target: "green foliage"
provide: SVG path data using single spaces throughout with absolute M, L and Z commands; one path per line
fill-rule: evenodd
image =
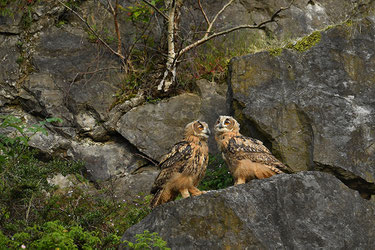
M 167 247 L 167 242 L 162 239 L 156 232 L 152 233 L 151 233 L 147 230 L 145 230 L 142 234 L 138 234 L 134 237 L 137 239 L 135 243 L 129 241 L 125 241 L 125 243 L 129 244 L 127 246 L 132 249 L 151 249 L 155 248 L 163 250 L 167 250 L 171 249 Z
M 214 41 L 209 41 L 201 48 L 196 50 L 198 51 L 192 63 L 192 67 L 194 68 L 193 72 L 193 79 L 206 79 L 212 81 L 219 81 L 224 79 L 226 75 L 227 71 L 227 65 L 233 53 L 228 48 L 224 48 Z M 202 52 L 199 51 L 202 50 Z
M 60 20 L 54 25 L 58 28 L 61 28 L 63 26 L 67 23 L 65 20 Z
M 222 189 L 233 185 L 233 179 L 230 173 L 229 172 L 227 167 L 220 155 L 210 155 L 209 162 L 205 177 L 202 181 L 199 186 L 199 189 L 204 190 L 213 190 Z
M 77 9 L 84 0 L 68 0 L 66 3 L 66 5 L 73 9 Z
M 137 2 L 133 5 L 131 5 L 126 8 L 119 6 L 121 10 L 125 11 L 126 12 L 129 19 L 130 20 L 134 22 L 140 22 L 147 23 L 149 22 L 151 17 L 154 12 L 154 9 L 150 7 L 150 6 L 143 2 Z M 156 6 L 163 2 L 163 0 L 153 0 L 149 1 L 152 5 Z M 162 11 L 164 9 L 160 8 L 158 8 Z
M 229 62 L 234 57 L 240 56 L 261 51 L 270 51 L 274 56 L 281 52 L 281 48 L 285 46 L 289 41 L 289 39 L 280 39 L 274 38 L 271 34 L 265 37 L 258 32 L 254 32 L 254 34 L 236 32 L 219 38 L 209 41 L 203 45 L 194 49 L 192 59 L 181 63 L 178 76 L 180 82 L 184 82 L 181 78 L 187 79 L 185 82 L 197 80 L 202 78 L 220 83 L 225 82 Z M 191 75 L 189 80 L 189 73 Z M 192 75 L 191 72 L 195 72 Z
M 321 39 L 321 33 L 320 31 L 316 31 L 311 34 L 301 39 L 294 44 L 290 43 L 291 44 L 287 45 L 287 48 L 293 49 L 299 52 L 303 52 L 308 50 L 312 47 L 319 43 Z
M 97 35 L 98 35 L 107 43 L 113 43 L 116 39 L 114 35 L 111 31 L 106 28 L 100 30 L 95 24 L 92 24 L 91 27 L 95 32 L 95 33 L 88 29 L 86 30 L 88 35 L 88 38 L 89 42 L 95 43 L 98 42 L 98 38 Z
M 40 226 L 26 227 L 23 232 L 14 234 L 10 239 L 0 232 L 0 241 L 1 245 L 11 248 L 18 248 L 23 246 L 28 248 L 35 249 L 89 249 L 97 248 L 101 243 L 100 239 L 97 237 L 95 232 L 84 231 L 82 227 L 78 226 L 70 226 L 72 227 L 63 226 L 61 222 L 56 220 L 47 222 Z
M 127 228 L 137 223 L 150 212 L 149 204 L 150 196 L 132 201 L 117 200 L 113 195 L 113 190 L 104 186 L 99 192 L 89 188 L 90 183 L 79 174 L 83 166 L 82 163 L 54 159 L 47 162 L 43 162 L 37 159 L 37 151 L 29 148 L 28 144 L 31 137 L 38 133 L 48 134 L 45 128 L 46 123 L 62 121 L 56 118 L 50 118 L 33 125 L 25 125 L 21 119 L 11 116 L 2 116 L 0 122 L 0 128 L 7 131 L 7 135 L 0 133 L 0 229 L 0 246 L 5 246 L 11 248 L 18 248 L 22 246 L 34 249 L 49 249 L 53 248 L 70 249 L 115 248 L 121 243 L 121 236 Z M 66 189 L 57 189 L 47 181 L 58 173 L 69 177 L 74 186 Z
M 22 120 L 13 116 L 1 116 L 0 128 L 5 129 L 14 134 L 10 136 L 4 134 L 0 134 L 0 194 L 0 227 L 4 228 L 8 227 L 11 232 L 13 223 L 8 222 L 25 219 L 26 224 L 29 219 L 37 214 L 30 210 L 30 209 L 39 198 L 44 196 L 45 191 L 49 191 L 54 188 L 48 183 L 47 179 L 57 173 L 63 173 L 67 174 L 77 172 L 82 166 L 82 164 L 64 161 L 55 159 L 49 162 L 42 162 L 34 158 L 37 152 L 28 147 L 28 143 L 31 137 L 40 132 L 47 135 L 47 130 L 43 127 L 46 123 L 62 121 L 57 118 L 50 118 L 33 125 L 27 126 L 23 124 Z

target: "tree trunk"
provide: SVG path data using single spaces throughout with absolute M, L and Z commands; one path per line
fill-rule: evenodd
M 168 52 L 167 56 L 166 69 L 162 79 L 158 86 L 158 91 L 162 91 L 167 92 L 170 86 L 175 82 L 176 76 L 176 62 L 175 41 L 175 37 L 176 19 L 176 9 L 177 7 L 176 0 L 170 0 L 166 2 L 166 6 L 168 10 L 167 40 L 168 46 Z

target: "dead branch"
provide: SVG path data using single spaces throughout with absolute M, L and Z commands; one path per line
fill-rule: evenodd
M 122 54 L 117 52 L 109 46 L 110 45 L 103 40 L 100 36 L 91 26 L 84 18 L 71 8 L 64 3 L 59 0 L 57 0 L 59 3 L 69 10 L 80 19 L 95 36 L 98 40 L 114 54 L 120 58 L 124 67 L 125 70 L 127 70 L 127 68 L 125 62 L 125 58 Z
M 198 4 L 201 11 L 208 26 L 210 25 L 210 22 L 201 4 L 200 0 L 198 0 Z
M 204 37 L 207 37 L 209 33 L 210 33 L 213 26 L 218 17 L 222 14 L 225 9 L 234 2 L 234 0 L 230 0 L 228 3 L 223 6 L 221 10 L 220 9 L 216 15 L 215 15 L 213 19 L 209 24 L 208 28 L 207 29 Z
M 112 6 L 111 0 L 107 0 L 107 1 L 112 13 L 114 21 L 115 30 L 117 37 L 117 46 L 118 44 L 117 52 L 118 54 L 122 54 L 122 46 L 121 37 L 118 20 L 117 18 L 118 10 L 118 0 L 116 0 L 115 5 L 115 7 Z
M 153 4 L 146 0 L 141 0 L 152 8 L 158 13 L 167 21 L 169 21 L 169 18 L 161 11 L 155 6 Z
M 185 53 L 190 50 L 216 37 L 224 35 L 233 32 L 237 30 L 246 29 L 263 29 L 266 24 L 277 21 L 275 20 L 282 11 L 289 9 L 294 1 L 294 0 L 290 2 L 289 6 L 285 7 L 282 7 L 275 12 L 273 14 L 270 18 L 270 19 L 264 21 L 256 25 L 240 25 L 218 32 L 216 32 L 210 35 L 208 35 L 211 30 L 212 26 L 212 25 L 216 20 L 219 15 L 224 11 L 224 9 L 228 7 L 234 0 L 232 0 L 226 4 L 215 16 L 213 20 L 210 24 L 205 34 L 202 38 L 191 44 L 182 49 L 179 54 L 180 57 Z
M 137 153 L 134 155 L 136 155 L 150 162 L 155 166 L 157 166 L 160 164 L 154 161 L 154 160 L 147 156 L 142 154 Z M 139 169 L 138 167 L 135 171 Z

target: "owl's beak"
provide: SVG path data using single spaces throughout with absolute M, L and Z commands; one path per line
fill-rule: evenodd
M 211 134 L 211 132 L 209 128 L 206 129 L 206 134 L 209 135 Z
M 216 131 L 221 130 L 223 127 L 221 123 L 218 124 L 214 126 L 216 127 L 214 127 Z

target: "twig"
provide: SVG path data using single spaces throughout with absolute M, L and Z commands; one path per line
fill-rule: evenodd
M 200 0 L 198 0 L 198 4 L 202 13 L 207 24 L 208 25 L 210 25 L 210 22 L 201 4 Z
M 217 19 L 221 14 L 228 6 L 234 2 L 234 0 L 230 0 L 228 3 L 223 6 L 221 10 L 219 10 L 219 11 L 215 16 L 209 25 L 206 31 L 205 37 L 207 37 L 209 33 L 210 33 L 213 26 L 213 25 Z
M 118 0 L 116 0 L 115 5 L 115 7 L 112 6 L 111 0 L 107 0 L 109 6 L 112 12 L 113 17 L 114 21 L 115 30 L 117 37 L 117 42 L 118 46 L 117 53 L 121 54 L 122 52 L 122 48 L 121 37 L 118 20 L 117 21 L 118 7 Z
M 89 24 L 84 18 L 71 8 L 64 3 L 59 0 L 57 0 L 59 3 L 69 10 L 79 18 L 88 28 L 96 37 L 99 41 L 105 45 L 111 52 L 117 56 L 123 61 L 125 57 L 121 54 L 112 49 L 98 34 Z M 126 70 L 126 65 L 124 65 L 124 66 Z
M 181 56 L 185 53 L 193 48 L 198 46 L 216 37 L 233 32 L 234 31 L 242 29 L 262 29 L 266 24 L 271 22 L 275 22 L 275 18 L 278 17 L 279 13 L 282 11 L 289 9 L 294 1 L 295 0 L 291 1 L 288 7 L 282 7 L 273 14 L 269 20 L 264 21 L 257 25 L 241 25 L 218 32 L 212 34 L 208 36 L 207 30 L 206 33 L 202 38 L 195 42 L 187 46 L 180 51 L 179 56 Z M 225 6 L 227 6 L 233 1 L 231 1 Z M 221 11 L 223 10 L 225 5 Z M 212 24 L 214 21 L 210 23 Z
M 26 218 L 25 216 L 26 223 L 28 222 L 30 211 L 32 205 L 32 201 L 34 196 L 34 194 L 33 192 L 29 201 L 28 206 L 26 213 Z M 39 182 L 38 185 L 40 182 L 39 180 Z
M 150 19 L 147 24 L 147 25 L 143 30 L 141 34 L 137 37 L 136 38 L 130 47 L 128 51 L 126 59 L 127 61 L 131 59 L 130 58 L 132 54 L 133 50 L 135 47 L 135 46 L 138 42 L 144 35 L 147 31 L 151 24 L 151 17 Z
M 138 153 L 134 154 L 136 155 L 147 160 L 153 164 L 154 166 L 158 166 L 160 164 L 154 161 L 150 158 L 144 155 Z
M 169 21 L 169 19 L 164 13 L 151 3 L 150 2 L 146 0 L 142 0 L 142 1 L 151 7 L 158 13 L 167 21 Z

